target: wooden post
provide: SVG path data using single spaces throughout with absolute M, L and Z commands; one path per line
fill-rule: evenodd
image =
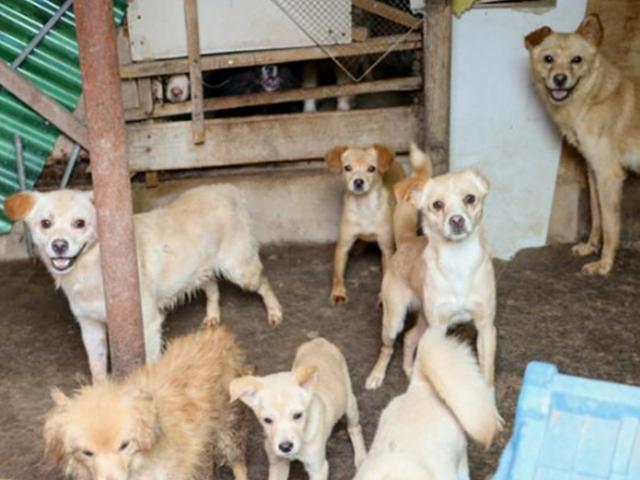
M 192 136 L 194 144 L 199 144 L 204 143 L 205 139 L 203 99 L 203 93 L 202 74 L 200 62 L 200 51 L 197 0 L 185 0 L 184 3 L 189 65 L 190 79 L 190 90 L 192 105 Z
M 117 52 L 112 0 L 83 0 L 74 3 L 80 59 L 83 81 L 83 91 L 88 129 L 94 190 L 94 200 L 96 205 L 101 258 L 101 266 L 105 297 L 112 371 L 115 376 L 124 376 L 132 369 L 144 363 L 145 355 L 139 284 L 132 209 L 132 197 L 129 178 L 126 137 Z
M 451 50 L 452 11 L 449 0 L 427 0 L 425 11 L 425 20 L 423 26 L 424 98 L 424 121 L 425 127 L 424 148 L 430 154 L 438 172 L 447 171 L 449 167 L 450 117 Z

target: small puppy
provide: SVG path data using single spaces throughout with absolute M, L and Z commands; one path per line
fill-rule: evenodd
M 446 328 L 460 322 L 473 321 L 478 331 L 478 350 L 481 367 L 487 383 L 493 387 L 496 338 L 494 323 L 496 298 L 494 273 L 490 254 L 484 242 L 481 224 L 484 200 L 489 190 L 488 181 L 474 171 L 467 170 L 431 178 L 409 178 L 398 184 L 396 188 L 397 195 L 420 210 L 427 239 L 418 237 L 401 244 L 383 278 L 381 299 L 383 306 L 382 348 L 378 359 L 366 382 L 366 389 L 376 389 L 382 384 L 392 353 L 395 338 L 402 330 L 406 313 L 411 310 L 420 312 L 416 325 L 405 337 L 403 366 L 406 373 L 410 376 L 416 345 L 427 324 Z M 425 153 L 414 147 L 411 155 L 422 157 L 412 161 L 432 164 Z
M 219 293 L 216 276 L 222 276 L 245 289 L 260 293 L 267 310 L 269 323 L 275 325 L 282 321 L 281 307 L 263 271 L 256 242 L 251 234 L 249 218 L 241 192 L 231 185 L 202 186 L 188 191 L 165 207 L 134 216 L 147 361 L 153 361 L 159 356 L 162 344 L 161 329 L 166 311 L 198 289 L 204 289 L 207 299 L 205 323 L 213 325 L 220 323 Z M 95 210 L 91 192 L 60 190 L 46 193 L 22 192 L 9 197 L 5 202 L 5 212 L 12 220 L 25 220 L 29 226 L 43 262 L 53 276 L 57 287 L 62 287 L 69 300 L 71 310 L 79 323 L 94 382 L 106 378 L 108 356 L 106 318 Z
M 358 471 L 354 480 L 469 480 L 466 433 L 473 439 L 486 447 L 490 445 L 501 424 L 492 389 L 485 383 L 473 354 L 466 345 L 445 336 L 446 328 L 432 327 L 427 330 L 420 341 L 415 367 L 406 393 L 394 398 L 382 412 L 373 443 L 366 459 Z
M 55 388 L 51 393 L 56 405 L 47 415 L 44 430 L 47 457 L 64 473 L 78 480 L 210 479 L 214 465 L 227 465 L 232 468 L 236 480 L 246 480 L 245 447 L 247 434 L 246 413 L 242 405 L 229 403 L 228 387 L 232 379 L 245 373 L 244 358 L 229 330 L 224 327 L 214 329 L 206 327 L 198 332 L 169 342 L 166 352 L 158 361 L 137 370 L 121 382 L 108 380 L 97 385 L 82 387 L 70 398 Z
M 529 52 L 531 68 L 535 85 L 548 111 L 567 141 L 577 148 L 584 157 L 588 168 L 591 214 L 591 231 L 587 242 L 575 245 L 571 251 L 576 255 L 584 256 L 596 253 L 602 248 L 600 260 L 583 265 L 582 273 L 607 275 L 612 268 L 619 243 L 620 229 L 620 207 L 623 183 L 626 176 L 625 170 L 640 171 L 640 110 L 633 83 L 624 77 L 618 68 L 608 61 L 600 51 L 603 35 L 603 27 L 597 15 L 588 15 L 574 33 L 556 33 L 546 26 L 531 33 L 525 38 L 525 45 Z
M 359 419 L 357 401 L 353 393 L 346 361 L 337 347 L 323 338 L 317 338 L 299 346 L 291 371 L 273 374 L 263 377 L 248 376 L 236 379 L 230 385 L 231 399 L 239 399 L 250 407 L 262 423 L 265 434 L 265 448 L 269 461 L 269 480 L 284 480 L 288 478 L 290 462 L 295 459 L 303 462 L 311 480 L 328 480 L 329 468 L 325 453 L 326 443 L 336 423 L 346 414 L 348 425 L 348 432 L 354 451 L 354 459 L 356 467 L 363 461 L 366 451 Z
M 398 206 L 400 211 L 394 212 L 395 202 L 391 190 L 394 184 L 405 177 L 404 171 L 401 165 L 395 162 L 395 155 L 389 148 L 379 145 L 361 148 L 343 146 L 335 147 L 327 153 L 325 160 L 331 172 L 342 173 L 346 186 L 338 242 L 336 246 L 330 300 L 334 305 L 348 301 L 344 281 L 344 275 L 349 251 L 357 239 L 377 242 L 382 254 L 382 266 L 384 271 L 394 251 L 394 242 L 400 242 L 402 238 L 415 235 L 417 216 L 415 210 L 406 204 Z

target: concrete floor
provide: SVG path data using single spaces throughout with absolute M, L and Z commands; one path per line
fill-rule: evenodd
M 470 448 L 472 479 L 483 479 L 495 469 L 498 457 L 510 434 L 516 400 L 525 364 L 533 359 L 555 362 L 563 372 L 640 385 L 640 324 L 637 313 L 640 309 L 640 253 L 629 250 L 621 252 L 614 272 L 607 279 L 583 277 L 577 273 L 583 260 L 570 257 L 567 245 L 523 251 L 511 262 L 498 265 L 498 325 L 497 392 L 500 410 L 508 426 L 487 453 L 476 446 Z M 289 368 L 296 347 L 316 332 L 339 344 L 349 363 L 360 407 L 367 444 L 372 440 L 381 408 L 407 386 L 396 354 L 383 389 L 371 393 L 362 386 L 379 350 L 380 311 L 376 304 L 380 276 L 376 251 L 352 258 L 348 273 L 349 304 L 333 308 L 328 301 L 332 247 L 274 247 L 262 249 L 267 272 L 286 312 L 283 326 L 270 328 L 258 297 L 226 285 L 222 290 L 223 321 L 231 326 L 261 374 Z M 42 462 L 41 420 L 51 405 L 48 392 L 54 384 L 68 392 L 89 374 L 78 328 L 69 311 L 64 294 L 55 291 L 51 280 L 41 264 L 5 263 L 0 270 L 0 329 L 3 333 L 0 366 L 0 477 L 29 480 L 61 478 L 47 471 Z M 338 425 L 327 447 L 332 479 L 348 479 L 353 475 L 352 456 L 344 425 Z M 203 299 L 198 297 L 169 316 L 166 327 L 168 337 L 190 331 L 198 325 L 204 313 Z M 253 421 L 248 459 L 251 479 L 266 478 L 266 459 L 261 447 L 259 426 Z M 306 478 L 300 465 L 292 469 L 291 479 Z M 231 479 L 230 472 L 221 472 L 220 479 Z

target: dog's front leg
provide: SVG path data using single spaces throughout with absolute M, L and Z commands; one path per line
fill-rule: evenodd
M 290 461 L 277 456 L 271 450 L 269 445 L 265 445 L 269 463 L 269 473 L 268 480 L 287 480 L 289 475 L 290 465 Z
M 591 167 L 587 165 L 588 175 L 588 183 L 590 202 L 591 228 L 589 237 L 587 242 L 576 244 L 571 250 L 574 255 L 585 256 L 597 253 L 600 248 L 602 239 L 602 233 L 601 212 L 595 173 Z
M 305 462 L 305 468 L 309 476 L 309 480 L 328 480 L 329 476 L 329 465 L 325 455 L 322 455 L 322 457 L 317 459 L 317 460 Z
M 80 326 L 83 343 L 88 357 L 89 365 L 93 383 L 96 384 L 106 379 L 107 375 L 107 360 L 108 352 L 106 323 L 89 319 L 78 319 Z
M 344 275 L 348 258 L 348 254 L 356 239 L 356 236 L 349 233 L 345 234 L 341 231 L 340 237 L 335 249 L 334 264 L 334 268 L 332 280 L 332 289 L 330 299 L 333 304 L 345 303 L 348 298 L 346 294 L 346 289 L 344 285 Z

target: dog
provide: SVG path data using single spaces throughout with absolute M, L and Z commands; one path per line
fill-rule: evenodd
M 572 248 L 572 254 L 585 256 L 601 252 L 600 260 L 584 264 L 582 273 L 606 275 L 611 271 L 619 244 L 620 230 L 620 207 L 625 170 L 640 171 L 640 112 L 633 84 L 600 51 L 604 30 L 598 16 L 594 14 L 586 17 L 574 33 L 555 33 L 547 25 L 525 36 L 525 45 L 529 52 L 534 84 L 546 108 L 564 136 L 583 156 L 587 163 L 591 213 L 591 230 L 587 243 L 579 243 Z
M 248 215 L 241 192 L 231 185 L 197 187 L 182 194 L 166 207 L 135 215 L 134 219 L 144 327 L 144 336 L 147 361 L 158 359 L 162 343 L 161 328 L 166 311 L 198 289 L 203 289 L 207 297 L 205 323 L 215 325 L 220 322 L 219 294 L 216 276 L 222 276 L 245 289 L 260 293 L 266 307 L 270 324 L 277 325 L 282 321 L 282 309 L 263 271 L 256 242 L 251 233 Z M 46 193 L 22 192 L 9 197 L 5 203 L 5 212 L 10 219 L 27 221 L 42 260 L 52 275 L 56 285 L 64 290 L 75 318 L 79 322 L 93 381 L 103 380 L 107 373 L 107 339 L 106 318 L 96 221 L 96 212 L 91 192 L 60 190 Z
M 366 389 L 376 389 L 382 384 L 388 364 L 392 355 L 395 338 L 402 330 L 407 311 L 418 311 L 417 324 L 405 335 L 403 368 L 410 377 L 417 342 L 428 325 L 446 327 L 462 322 L 473 321 L 478 332 L 477 344 L 480 363 L 487 384 L 493 386 L 496 343 L 496 330 L 494 324 L 496 305 L 496 296 L 494 272 L 490 254 L 483 237 L 482 220 L 484 200 L 489 190 L 489 182 L 474 170 L 468 170 L 429 178 L 432 163 L 426 154 L 414 146 L 411 151 L 412 162 L 427 164 L 423 175 L 404 180 L 396 186 L 397 196 L 421 211 L 426 237 L 414 237 L 400 245 L 383 277 L 381 296 L 383 307 L 382 345 L 379 357 L 365 384 Z
M 263 426 L 265 437 L 265 448 L 269 461 L 269 480 L 287 480 L 289 472 L 290 462 L 295 459 L 303 462 L 311 480 L 328 480 L 329 468 L 325 453 L 326 443 L 335 425 L 341 417 L 346 415 L 349 435 L 354 451 L 354 459 L 356 467 L 360 465 L 366 454 L 366 450 L 359 420 L 357 401 L 353 391 L 346 361 L 337 347 L 323 338 L 317 338 L 303 344 L 298 348 L 293 365 L 292 371 L 277 373 L 262 377 L 248 376 L 232 380 L 230 387 L 231 399 L 239 399 L 251 408 Z
M 387 147 L 380 145 L 373 145 L 368 147 L 357 147 L 339 146 L 332 149 L 325 155 L 325 161 L 332 173 L 342 174 L 346 187 L 341 217 L 339 237 L 335 250 L 330 301 L 334 304 L 345 303 L 348 299 L 344 282 L 344 276 L 349 252 L 356 240 L 376 241 L 382 253 L 382 268 L 384 273 L 395 248 L 395 243 L 406 237 L 415 235 L 417 216 L 415 210 L 405 204 L 398 206 L 394 214 L 395 201 L 391 190 L 398 181 L 406 177 L 401 165 L 395 161 L 395 154 Z
M 467 345 L 446 336 L 446 328 L 430 327 L 421 338 L 418 349 L 415 367 L 406 393 L 394 398 L 382 412 L 374 440 L 367 457 L 355 476 L 355 480 L 466 480 L 470 478 L 468 465 L 466 432 L 472 439 L 486 447 L 490 445 L 501 424 L 492 389 L 486 384 L 473 354 Z
M 228 386 L 233 379 L 246 373 L 244 356 L 237 346 L 233 336 L 226 327 L 206 327 L 195 333 L 171 341 L 161 359 L 135 371 L 122 381 L 109 380 L 93 386 L 83 386 L 70 397 L 56 389 L 51 393 L 56 406 L 47 414 L 43 432 L 47 459 L 64 473 L 78 480 L 210 479 L 214 465 L 226 465 L 232 468 L 236 480 L 246 480 L 245 448 L 247 435 L 247 412 L 243 405 L 229 402 Z

